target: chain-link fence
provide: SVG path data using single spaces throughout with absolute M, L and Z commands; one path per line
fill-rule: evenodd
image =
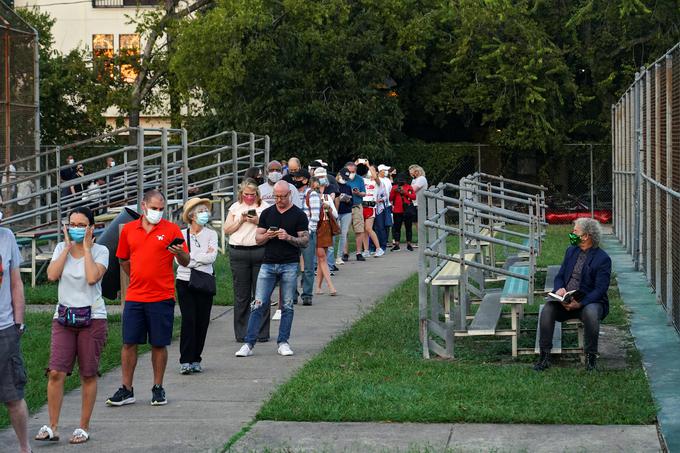
M 636 75 L 635 81 L 612 109 L 612 125 L 614 196 L 614 229 L 618 238 L 633 256 L 636 267 L 646 274 L 649 282 L 656 291 L 658 301 L 666 307 L 669 320 L 680 330 L 680 250 L 672 245 L 680 242 L 680 42 L 646 69 L 642 68 Z
M 23 160 L 21 169 L 10 163 L 25 157 L 37 155 L 39 143 L 38 88 L 38 39 L 37 32 L 29 26 L 4 3 L 0 2 L 0 73 L 0 101 L 2 106 L 0 110 L 0 165 L 1 179 L 3 183 L 10 182 L 20 174 L 26 174 L 35 171 L 39 163 L 39 157 Z M 8 200 L 16 196 L 16 186 L 8 186 L 6 190 L 0 192 L 0 199 Z

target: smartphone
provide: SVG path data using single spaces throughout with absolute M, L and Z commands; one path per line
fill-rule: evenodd
M 268 231 L 273 232 L 275 232 L 279 230 L 279 228 L 275 226 L 270 226 L 268 229 Z
M 174 246 L 180 245 L 184 243 L 185 241 L 184 239 L 180 238 L 174 238 L 168 246 L 168 248 Z
M 254 209 L 250 209 L 249 211 L 248 209 L 247 216 L 252 217 L 256 216 L 256 210 Z
M 352 189 L 353 194 L 354 193 L 359 192 L 359 189 L 355 187 L 355 188 Z

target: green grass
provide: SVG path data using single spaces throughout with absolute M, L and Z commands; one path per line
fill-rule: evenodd
M 656 410 L 638 353 L 632 346 L 627 347 L 627 368 L 587 373 L 576 359 L 563 358 L 547 372 L 537 373 L 532 370 L 534 355 L 512 359 L 510 339 L 498 337 L 475 337 L 457 338 L 455 342 L 455 360 L 423 359 L 418 334 L 417 276 L 413 276 L 387 296 L 369 313 L 304 366 L 291 380 L 278 389 L 256 416 L 260 420 L 323 421 L 356 421 L 581 424 L 649 424 L 655 421 Z M 560 264 L 568 243 L 566 237 L 569 225 L 549 228 L 539 265 Z M 610 290 L 611 313 L 604 322 L 627 330 L 628 319 L 617 289 L 614 285 Z M 536 332 L 526 332 L 520 336 L 520 347 L 533 347 Z M 528 313 L 521 325 L 535 328 L 536 317 Z M 449 242 L 449 252 L 454 253 L 457 248 L 456 242 Z M 565 333 L 565 346 L 576 339 Z
M 44 374 L 49 361 L 52 313 L 26 313 L 26 323 L 29 327 L 27 333 L 22 337 L 21 344 L 28 380 L 25 390 L 25 397 L 30 411 L 33 412 L 42 407 L 47 401 L 47 395 L 46 391 L 47 379 Z M 122 341 L 122 328 L 120 315 L 108 315 L 108 335 L 107 342 L 100 359 L 100 371 L 103 373 L 119 366 Z M 65 384 L 65 391 L 69 391 L 80 386 L 78 373 L 76 364 L 72 376 L 68 377 Z M 5 405 L 0 405 L 0 429 L 10 425 Z M 173 336 L 178 336 L 180 325 L 179 318 L 175 319 Z M 105 393 L 114 391 L 115 389 L 100 388 L 98 398 L 103 397 Z M 139 348 L 140 353 L 148 351 L 149 345 L 144 345 Z

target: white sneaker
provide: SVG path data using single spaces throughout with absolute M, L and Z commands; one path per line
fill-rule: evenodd
M 271 319 L 273 321 L 277 321 L 281 319 L 281 310 L 277 309 Z
M 336 267 L 337 266 L 346 264 L 345 263 L 341 258 L 337 258 L 335 262 Z
M 374 258 L 377 258 L 382 256 L 386 253 L 385 252 L 382 248 L 378 248 L 375 253 Z
M 248 344 L 243 344 L 239 350 L 235 354 L 236 357 L 247 357 L 252 355 L 252 350 Z
M 362 252 L 362 256 L 365 258 L 370 256 L 370 252 L 366 250 Z
M 289 344 L 284 342 L 285 343 L 281 343 L 278 347 L 278 354 L 282 355 L 283 356 L 292 356 L 294 353 L 290 347 Z

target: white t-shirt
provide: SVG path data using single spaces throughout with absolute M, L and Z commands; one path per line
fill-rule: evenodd
M 259 190 L 262 201 L 266 204 L 265 208 L 272 205 L 276 203 L 275 202 L 273 190 L 273 185 L 266 182 L 259 186 Z M 289 187 L 291 194 L 291 200 L 293 204 L 299 208 L 302 208 L 302 204 L 300 198 L 299 193 L 295 186 L 289 183 Z
M 381 184 L 384 189 L 385 193 L 387 194 L 387 198 L 385 200 L 385 206 L 391 206 L 391 204 L 389 200 L 389 195 L 391 192 L 392 184 L 393 186 L 392 181 L 388 178 L 380 178 Z
M 58 285 L 58 303 L 68 307 L 83 307 L 92 306 L 91 315 L 92 319 L 107 319 L 107 314 L 104 300 L 102 296 L 101 280 L 94 285 L 89 285 L 86 280 L 84 258 L 75 259 L 69 252 Z M 91 251 L 94 262 L 108 268 L 109 260 L 109 251 L 107 247 L 98 244 L 94 244 Z M 59 242 L 54 251 L 52 261 L 55 261 L 61 254 L 65 246 L 65 242 Z M 58 308 L 55 310 L 54 319 L 58 318 Z
M 372 178 L 363 178 L 365 186 L 365 191 L 366 195 L 363 197 L 363 201 L 368 202 L 376 202 L 376 197 L 378 185 Z
M 427 180 L 425 176 L 420 176 L 416 178 L 411 182 L 411 185 L 416 193 L 417 194 L 421 189 L 426 188 L 428 184 Z M 413 206 L 418 206 L 417 202 L 417 198 L 413 202 Z

